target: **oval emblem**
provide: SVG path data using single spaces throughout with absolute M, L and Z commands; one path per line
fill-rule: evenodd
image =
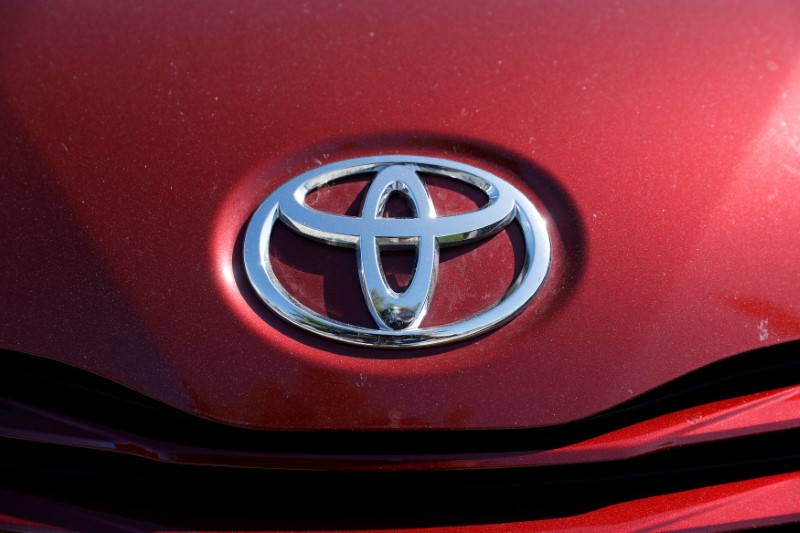
M 493 174 L 470 165 L 436 158 L 413 156 L 378 156 L 336 162 L 307 172 L 282 185 L 260 205 L 249 223 L 244 242 L 244 263 L 248 278 L 258 295 L 273 312 L 294 325 L 327 338 L 347 343 L 374 347 L 407 348 L 437 345 L 474 336 L 505 323 L 519 313 L 532 298 L 543 282 L 550 263 L 550 243 L 544 219 L 530 201 L 512 185 Z M 274 226 L 279 221 L 299 235 L 334 246 L 357 249 L 359 277 L 365 302 L 375 323 L 375 329 L 352 325 L 323 316 L 300 303 L 281 285 L 270 263 L 269 244 Z M 466 244 L 495 235 L 516 220 L 524 237 L 525 257 L 521 271 L 507 293 L 480 313 L 446 325 L 424 327 L 423 322 L 436 287 L 440 248 Z M 318 211 L 305 204 L 306 196 L 313 190 L 340 180 L 364 174 L 375 174 L 366 193 L 361 216 L 347 216 Z M 431 174 L 460 181 L 481 189 L 488 199 L 486 204 L 471 212 L 439 217 L 420 173 Z M 380 261 L 381 250 L 411 247 L 415 250 L 416 264 L 411 282 L 402 293 L 395 292 L 387 283 Z M 388 218 L 383 216 L 389 197 L 395 194 L 404 196 L 414 215 L 409 218 Z

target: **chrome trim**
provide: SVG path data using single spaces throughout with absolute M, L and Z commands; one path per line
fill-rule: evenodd
M 286 183 L 269 196 L 254 213 L 246 232 L 244 244 L 244 264 L 251 285 L 269 308 L 285 320 L 306 330 L 337 341 L 373 347 L 406 348 L 438 345 L 474 336 L 500 325 L 517 315 L 533 297 L 543 282 L 549 267 L 551 250 L 545 221 L 530 201 L 512 185 L 491 173 L 466 164 L 429 157 L 397 155 L 352 159 L 329 164 L 306 172 Z M 288 293 L 278 280 L 270 263 L 269 242 L 274 225 L 279 220 L 300 235 L 331 245 L 355 248 L 358 253 L 359 276 L 366 304 L 378 329 L 350 325 L 321 315 L 304 306 Z M 442 326 L 420 328 L 436 285 L 440 247 L 461 245 L 494 235 L 516 219 L 524 235 L 526 256 L 519 277 L 504 296 L 480 314 Z M 377 172 L 368 189 L 361 216 L 348 216 L 321 212 L 306 205 L 305 198 L 313 190 L 341 179 L 369 172 Z M 488 203 L 473 212 L 438 217 L 419 171 L 459 180 L 479 188 L 487 195 Z M 380 249 L 415 248 L 417 261 L 412 281 L 403 293 L 394 292 L 385 280 L 380 261 Z M 406 198 L 414 213 L 413 218 L 383 218 L 386 201 L 392 193 L 400 193 Z

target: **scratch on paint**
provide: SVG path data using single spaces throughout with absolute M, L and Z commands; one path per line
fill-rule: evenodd
M 768 324 L 768 319 L 764 319 L 759 322 L 757 327 L 758 331 L 758 337 L 760 341 L 766 341 L 769 336 L 769 332 L 767 328 Z

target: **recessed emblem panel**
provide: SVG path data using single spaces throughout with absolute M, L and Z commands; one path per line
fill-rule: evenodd
M 407 348 L 437 345 L 474 336 L 505 323 L 519 313 L 532 298 L 543 282 L 550 263 L 550 243 L 544 220 L 532 203 L 511 184 L 493 174 L 470 165 L 436 158 L 398 155 L 353 159 L 329 164 L 307 172 L 284 184 L 266 199 L 254 214 L 247 229 L 244 245 L 244 264 L 251 284 L 264 303 L 278 315 L 294 325 L 322 336 L 346 343 L 376 347 Z M 351 248 L 357 251 L 359 279 L 365 303 L 375 323 L 374 329 L 353 325 L 324 316 L 303 305 L 282 286 L 271 265 L 269 245 L 274 226 L 280 222 L 303 237 L 334 246 Z M 467 244 L 492 236 L 514 222 L 518 224 L 524 237 L 525 257 L 521 271 L 507 293 L 480 313 L 449 324 L 425 327 L 424 320 L 436 287 L 440 248 Z M 343 179 L 372 174 L 360 216 L 347 216 L 319 211 L 306 205 L 306 196 L 316 189 Z M 422 175 L 434 175 L 459 181 L 482 190 L 488 200 L 481 208 L 465 213 L 438 217 Z M 416 265 L 410 284 L 399 294 L 390 287 L 382 270 L 380 251 L 409 248 L 415 251 Z M 387 202 L 393 194 L 403 195 L 414 216 L 406 218 L 384 217 Z M 486 266 L 486 276 L 492 276 L 491 264 Z

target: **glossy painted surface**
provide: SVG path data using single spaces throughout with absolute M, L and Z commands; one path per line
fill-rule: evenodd
M 233 424 L 269 428 L 492 428 L 556 424 L 596 413 L 707 363 L 750 349 L 800 337 L 800 207 L 800 9 L 795 2 L 739 2 L 469 3 L 453 2 L 244 2 L 207 3 L 3 2 L 0 15 L 0 347 L 47 356 L 85 368 L 192 413 Z M 270 314 L 247 289 L 241 271 L 241 231 L 260 202 L 288 179 L 326 162 L 393 152 L 445 157 L 493 171 L 527 194 L 552 228 L 553 264 L 540 296 L 513 323 L 471 342 L 395 355 L 339 345 L 300 332 Z M 497 257 L 471 252 L 442 258 L 441 308 L 477 305 L 488 292 L 485 271 L 513 277 L 513 235 L 493 238 Z M 350 314 L 349 259 L 312 253 L 294 259 L 303 286 L 323 307 Z
M 544 531 L 595 532 L 645 531 L 730 531 L 796 523 L 800 518 L 796 500 L 800 485 L 800 475 L 795 473 L 768 477 L 627 502 L 593 511 L 580 516 L 542 521 L 458 527 L 449 530 L 467 532 L 476 531 L 521 532 Z M 423 531 L 419 529 L 402 531 Z

